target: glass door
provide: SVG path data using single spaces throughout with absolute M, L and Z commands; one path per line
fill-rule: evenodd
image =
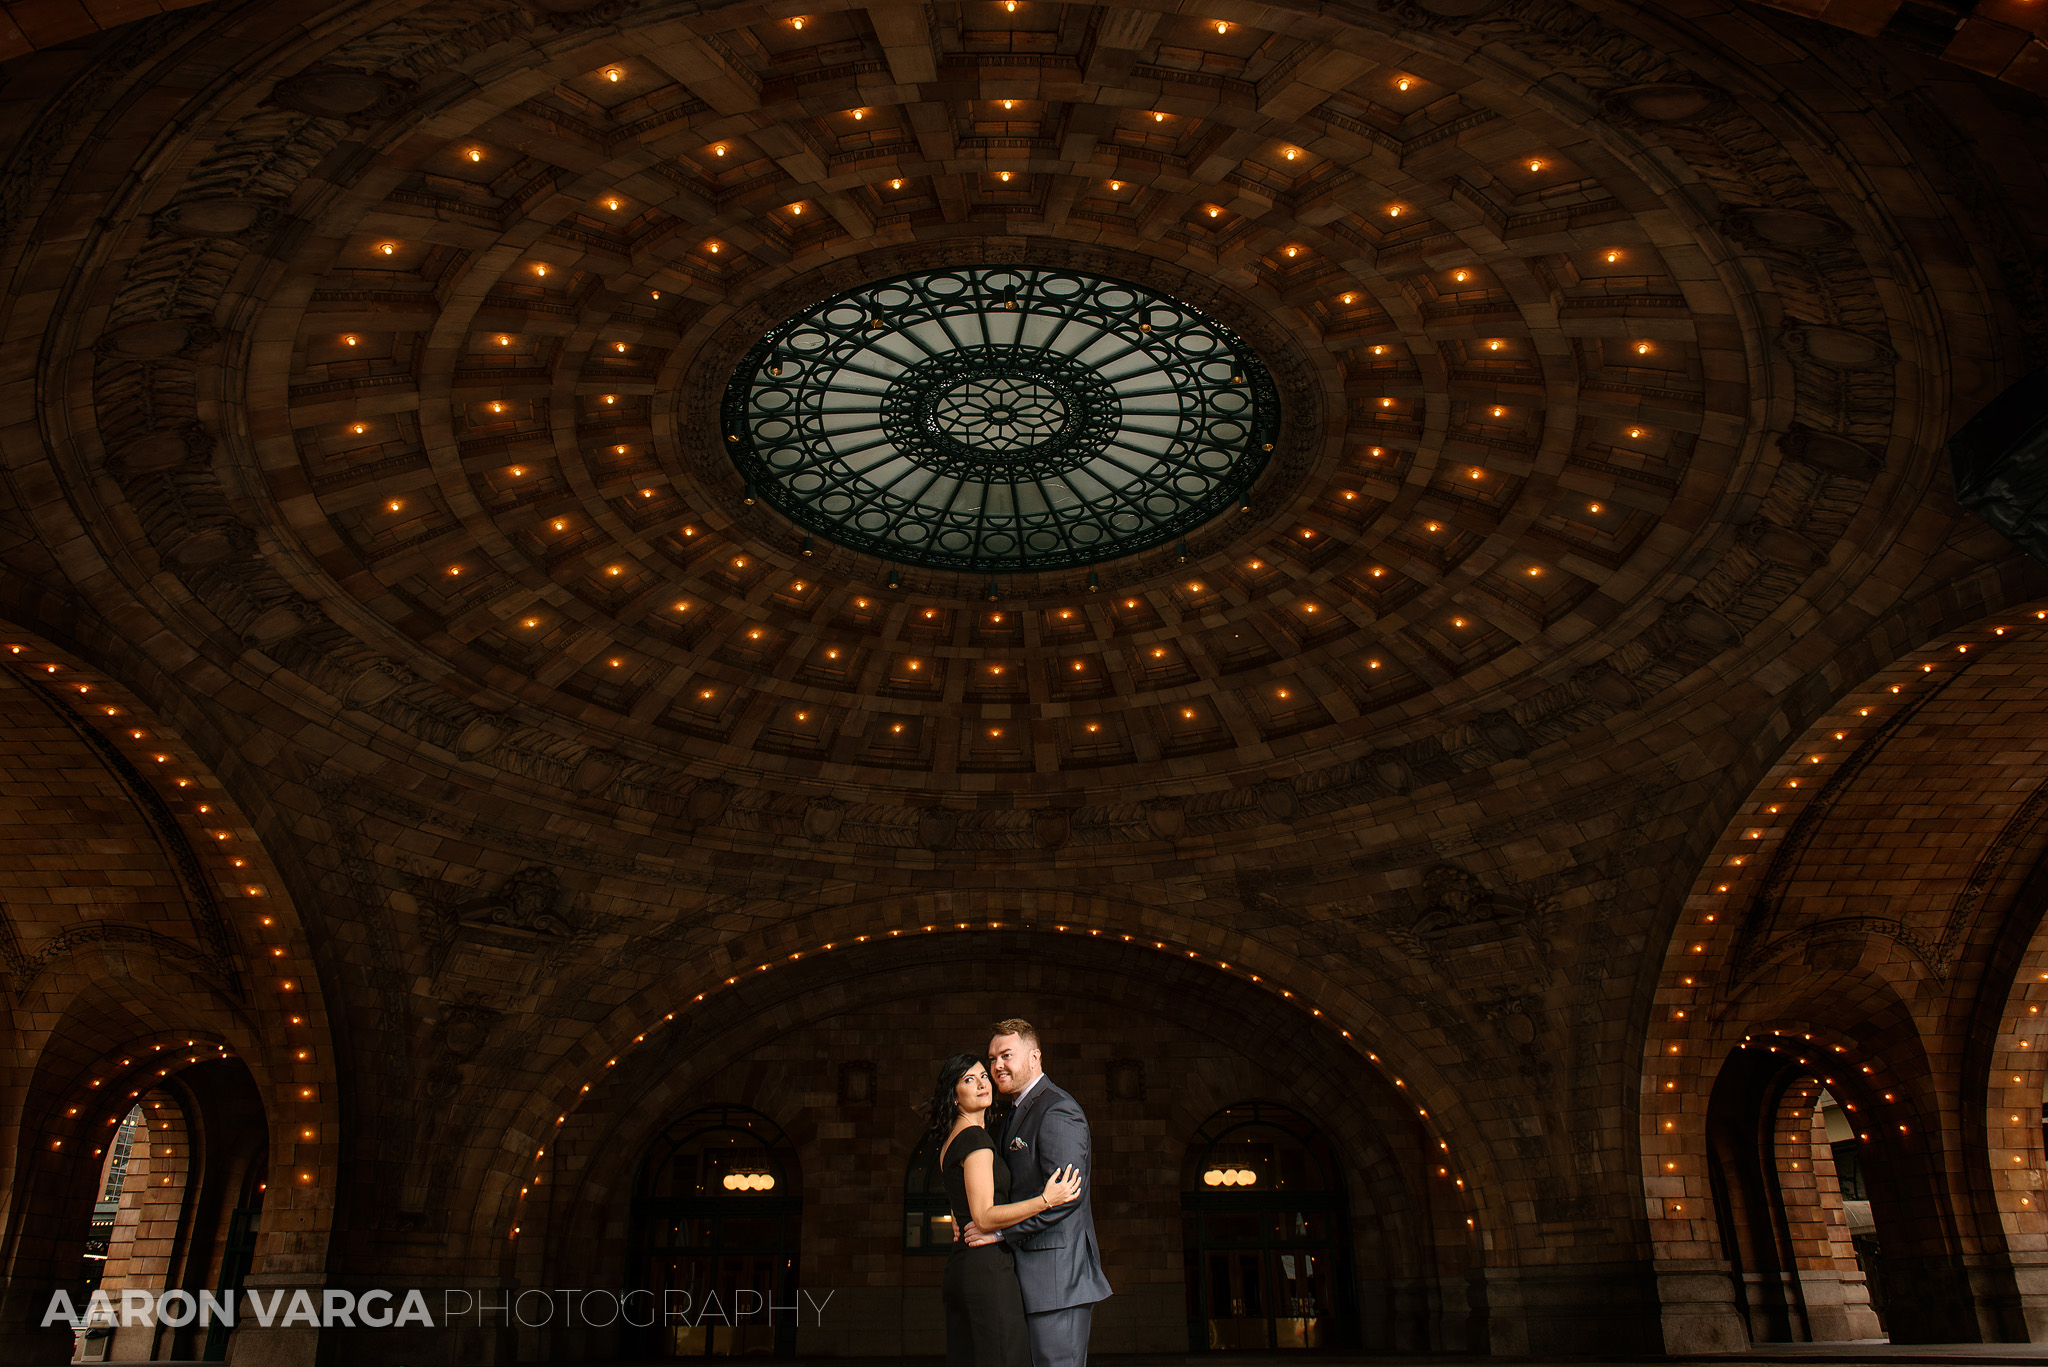
M 1276 1103 L 1254 1101 L 1227 1108 L 1202 1125 L 1189 1149 L 1182 1194 L 1184 1265 L 1190 1350 L 1196 1352 L 1262 1352 L 1352 1348 L 1357 1339 L 1349 1272 L 1347 1203 L 1338 1166 L 1326 1140 L 1306 1118 Z

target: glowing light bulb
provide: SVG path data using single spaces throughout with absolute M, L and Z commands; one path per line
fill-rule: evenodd
M 1541 170 L 1544 163 L 1538 159 L 1531 159 L 1527 164 L 1527 169 L 1532 172 L 1536 172 Z
M 1004 99 L 1001 103 L 1004 110 L 1008 111 L 1014 108 L 1014 100 Z
M 1397 205 L 1395 206 L 1390 206 L 1387 211 L 1390 217 L 1399 217 L 1402 212 L 1402 208 Z
M 1120 181 L 1113 180 L 1109 182 L 1109 189 L 1113 192 L 1121 191 L 1122 186 Z
M 605 70 L 603 74 L 608 82 L 617 83 L 622 80 L 623 73 L 619 68 L 613 67 Z
M 800 31 L 805 27 L 807 20 L 803 18 L 793 18 L 792 25 L 793 30 Z
M 999 180 L 1005 183 L 1011 181 L 1012 173 L 1006 171 L 999 173 Z
M 1645 355 L 1649 354 L 1652 348 L 1648 342 L 1640 342 L 1635 345 L 1635 350 L 1638 355 Z
M 720 244 L 716 243 L 711 243 L 706 245 L 708 250 L 711 254 L 717 254 L 720 250 Z
M 351 426 L 351 432 L 356 435 L 361 435 L 367 432 L 367 425 L 358 423 Z
M 621 208 L 621 201 L 616 198 L 610 198 L 605 201 L 607 209 L 615 212 Z
M 900 190 L 902 186 L 902 182 L 900 178 L 890 180 L 890 188 L 893 190 Z
M 1219 217 L 1222 210 L 1218 207 L 1212 206 L 1207 209 L 1208 216 L 1213 219 Z
M 1298 152 L 1294 149 L 1290 148 L 1284 151 L 1284 158 L 1289 161 L 1297 160 Z
M 1285 255 L 1290 258 L 1295 257 L 1298 253 L 1298 248 L 1291 246 L 1285 249 Z
M 1403 77 L 1398 79 L 1395 83 L 1397 90 L 1404 93 L 1411 89 L 1413 83 L 1410 78 Z
M 388 256 L 394 255 L 397 249 L 396 244 L 387 242 L 380 245 L 378 249 L 381 254 Z
M 1503 345 L 1501 341 L 1496 339 L 1488 342 L 1487 345 L 1488 350 L 1497 352 L 1502 349 Z
M 727 153 L 726 146 L 718 145 L 713 148 L 714 155 L 723 158 Z
M 548 266 L 544 264 L 536 264 L 534 270 L 537 277 L 545 277 L 549 272 Z
M 1453 273 L 1453 280 L 1461 284 L 1469 279 L 1469 272 L 1461 269 Z
M 1228 24 L 1223 21 L 1217 21 L 1214 26 L 1216 32 L 1220 35 L 1227 33 L 1228 29 Z
M 483 158 L 483 154 L 481 150 L 472 148 L 467 154 L 468 159 L 473 163 L 480 163 Z
M 1621 252 L 1618 250 L 1609 250 L 1604 255 L 1604 260 L 1609 264 L 1617 263 L 1621 258 Z
M 1163 122 L 1166 115 L 1162 112 L 1154 111 L 1153 116 L 1155 123 Z
M 343 339 L 344 345 L 351 347 L 356 347 L 359 343 L 359 338 L 354 335 L 346 335 Z
M 1346 305 L 1353 304 L 1355 296 L 1352 294 L 1346 294 L 1341 297 L 1340 302 Z
M 852 117 L 855 121 L 862 121 L 864 118 L 864 109 L 856 109 L 850 112 Z

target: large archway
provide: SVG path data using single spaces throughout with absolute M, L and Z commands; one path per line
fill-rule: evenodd
M 1463 1347 L 1484 1334 L 1482 1306 L 1470 1282 L 1480 1256 L 1476 1224 L 1484 1210 L 1405 1087 L 1371 1074 L 1338 1028 L 1322 1025 L 1279 993 L 1148 945 L 985 925 L 835 949 L 747 978 L 662 1025 L 600 1072 L 584 1106 L 559 1127 L 517 1207 L 520 1282 L 535 1285 L 570 1268 L 620 1267 L 629 1256 L 609 1207 L 619 1178 L 607 1156 L 634 1153 L 677 1111 L 720 1100 L 759 1109 L 788 1133 L 805 1175 L 804 1206 L 837 1214 L 805 1221 L 805 1284 L 835 1308 L 800 1331 L 799 1349 L 813 1352 L 942 1351 L 937 1261 L 905 1252 L 902 1174 L 920 1139 L 913 1103 L 929 1092 L 931 1068 L 954 1048 L 977 1048 L 993 1019 L 1022 1013 L 1042 1030 L 1049 1072 L 1085 1104 L 1096 1136 L 1098 1231 L 1116 1296 L 1097 1311 L 1098 1351 L 1186 1351 L 1188 1291 L 1181 1248 L 1183 1159 L 1205 1120 L 1250 1094 L 1277 1094 L 1330 1132 L 1354 1197 L 1345 1238 L 1357 1251 L 1346 1303 L 1359 1305 L 1367 1345 L 1385 1348 Z M 567 1333 L 554 1340 L 558 1354 L 599 1357 L 611 1350 L 601 1333 Z M 840 1069 L 874 1073 L 867 1100 L 841 1105 Z M 891 1269 L 879 1281 L 852 1273 L 879 1263 Z
M 1865 1281 L 1914 1291 L 1880 1298 L 1893 1342 L 2030 1340 L 2046 1331 L 2032 1269 L 2044 1246 L 2040 1114 L 2042 857 L 2048 850 L 2048 765 L 2037 745 L 2048 717 L 2048 611 L 2029 607 L 1935 639 L 1850 690 L 1781 754 L 1717 842 L 1691 891 L 1667 952 L 1645 1041 L 1641 1133 L 1645 1209 L 1661 1256 L 1724 1288 L 1718 1299 L 1747 1324 L 1738 1339 L 1843 1337 L 1871 1322 L 1861 1310 Z M 1842 1215 L 1787 1192 L 1774 1164 L 1814 1164 L 1812 1126 L 1822 1090 L 1850 1132 L 1873 1223 L 1853 1250 L 1837 1249 L 1830 1221 Z
M 10 999 L 8 1085 L 20 1099 L 0 1148 L 6 1205 L 0 1208 L 0 1341 L 17 1362 L 69 1359 L 73 1330 L 45 1322 L 56 1292 L 85 1309 L 83 1264 L 112 1139 L 131 1112 L 142 1109 L 132 1165 L 150 1178 L 127 1189 L 110 1230 L 101 1291 L 217 1291 L 238 1280 L 285 1287 L 320 1284 L 338 1176 L 338 1076 L 313 954 L 285 877 L 233 796 L 178 732 L 116 680 L 42 638 L 0 623 L 0 790 L 11 879 L 0 914 L 0 942 Z M 209 1349 L 207 1328 L 115 1327 L 112 1349 L 118 1357 L 198 1356 Z M 264 1188 L 268 1222 L 252 1221 L 253 1193 Z M 217 1354 L 254 1329 L 243 1327 L 209 1345 Z M 137 1249 L 134 1230 L 147 1217 L 149 1246 Z

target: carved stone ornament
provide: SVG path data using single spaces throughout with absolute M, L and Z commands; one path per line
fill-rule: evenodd
M 1367 757 L 1367 762 L 1374 777 L 1396 795 L 1404 795 L 1413 789 L 1415 780 L 1412 766 L 1397 751 L 1381 750 L 1373 753 Z
M 193 570 L 219 564 L 253 548 L 255 538 L 252 530 L 238 521 L 228 518 L 212 518 L 174 526 L 161 537 L 159 547 L 165 561 L 176 570 Z
M 344 119 L 354 123 L 372 123 L 396 111 L 417 85 L 415 81 L 357 68 L 337 67 L 316 67 L 279 81 L 267 103 L 322 117 Z
M 1813 544 L 1796 533 L 1764 520 L 1759 520 L 1744 527 L 1743 538 L 1761 558 L 1799 570 L 1812 570 L 1826 559 Z
M 1256 786 L 1254 792 L 1259 809 L 1268 819 L 1278 822 L 1291 822 L 1298 813 L 1300 806 L 1299 796 L 1292 785 L 1283 780 L 1270 779 Z
M 1709 646 L 1723 649 L 1739 642 L 1740 634 L 1736 627 L 1718 612 L 1695 600 L 1689 599 L 1671 605 L 1666 611 L 1665 618 L 1680 635 Z
M 257 200 L 233 197 L 210 197 L 175 202 L 157 213 L 153 222 L 164 231 L 182 236 L 232 238 L 261 235 L 274 229 L 283 217 L 282 210 L 276 205 Z
M 618 773 L 623 763 L 620 756 L 609 750 L 593 749 L 585 752 L 571 775 L 570 788 L 582 796 L 593 796 L 604 791 Z
M 453 1004 L 444 1010 L 437 1030 L 444 1051 L 457 1058 L 466 1058 L 475 1054 L 487 1040 L 489 1033 L 501 1016 L 499 1011 L 475 1002 Z
M 192 319 L 160 319 L 131 324 L 105 334 L 96 345 L 103 355 L 135 359 L 157 359 L 193 353 L 211 345 L 220 333 L 210 322 Z
M 1623 675 L 1609 666 L 1590 666 L 1575 675 L 1575 681 L 1588 697 L 1606 705 L 1623 709 L 1635 706 L 1639 699 L 1634 685 Z
M 460 902 L 436 895 L 424 886 L 417 888 L 427 920 L 426 932 L 434 947 L 433 961 L 435 992 L 444 999 L 499 1010 L 515 1009 L 529 1002 L 537 982 L 562 954 L 579 942 L 578 928 L 564 905 L 558 876 L 549 868 L 531 865 L 514 873 L 491 894 Z
M 1624 123 L 1671 126 L 1689 124 L 1718 113 L 1730 104 L 1728 93 L 1716 87 L 1691 82 L 1654 82 L 1624 87 L 1608 92 L 1602 99 L 1603 110 L 1611 118 Z
M 952 845 L 957 833 L 959 814 L 949 809 L 941 808 L 926 808 L 919 814 L 918 839 L 920 845 L 929 850 L 936 851 L 946 849 Z
M 838 834 L 849 804 L 830 796 L 811 799 L 804 812 L 802 822 L 804 833 L 808 838 L 821 841 L 834 839 Z
M 387 698 L 417 679 L 410 671 L 389 660 L 378 660 L 365 667 L 346 688 L 344 700 L 348 706 L 358 708 L 371 706 Z
M 736 790 L 732 784 L 723 780 L 707 780 L 698 783 L 689 793 L 684 804 L 686 817 L 694 826 L 712 826 L 723 817 Z
M 1751 246 L 1775 246 L 1804 251 L 1848 241 L 1851 233 L 1848 225 L 1833 216 L 1812 211 L 1782 208 L 1728 206 L 1723 209 L 1722 230 L 1731 237 Z
M 154 430 L 120 443 L 109 455 L 106 463 L 109 473 L 119 480 L 170 471 L 203 467 L 210 459 L 215 446 L 212 435 L 198 422 L 189 422 Z
M 455 751 L 466 757 L 472 757 L 486 753 L 496 747 L 510 731 L 511 723 L 503 716 L 490 715 L 477 718 L 468 723 L 455 739 Z
M 266 607 L 259 611 L 241 631 L 244 643 L 257 647 L 265 647 L 277 644 L 298 634 L 317 619 L 317 615 L 310 606 L 297 600 L 291 600 Z
M 514 873 L 492 895 L 456 909 L 461 920 L 528 931 L 542 935 L 561 937 L 571 933 L 571 924 L 558 907 L 562 899 L 559 877 L 552 869 L 530 865 Z
M 1050 850 L 1058 849 L 1066 844 L 1071 834 L 1071 816 L 1066 808 L 1044 808 L 1033 814 L 1032 821 L 1032 831 L 1035 842 L 1041 849 Z
M 1886 343 L 1843 329 L 1821 326 L 1790 327 L 1780 334 L 1780 345 L 1788 355 L 1840 371 L 1853 371 L 1889 368 L 1896 363 L 1896 354 Z
M 1822 472 L 1870 481 L 1883 469 L 1883 462 L 1878 454 L 1856 441 L 1795 423 L 1778 438 L 1779 449 L 1785 456 Z
M 1504 711 L 1489 711 L 1481 714 L 1475 721 L 1480 733 L 1494 750 L 1511 757 L 1519 757 L 1528 753 L 1533 745 L 1526 731 L 1512 715 Z
M 1146 821 L 1154 835 L 1161 839 L 1175 839 L 1184 833 L 1186 825 L 1186 810 L 1180 802 L 1170 799 L 1157 799 L 1145 805 Z
M 1506 4 L 1508 0 L 1373 0 L 1373 10 L 1407 27 L 1424 28 L 1443 28 L 1460 26 L 1489 14 Z
M 559 31 L 602 26 L 618 22 L 636 6 L 638 0 L 526 0 L 532 11 Z

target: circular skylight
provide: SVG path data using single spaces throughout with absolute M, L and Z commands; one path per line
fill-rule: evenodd
M 1077 566 L 1158 545 L 1235 506 L 1269 459 L 1280 421 L 1277 391 L 1255 353 L 1225 327 L 1185 304 L 1135 284 L 1079 272 L 1024 266 L 933 270 L 877 282 L 818 304 L 768 334 L 738 366 L 722 402 L 725 444 L 753 493 L 814 534 L 892 560 L 940 568 L 1012 572 Z

